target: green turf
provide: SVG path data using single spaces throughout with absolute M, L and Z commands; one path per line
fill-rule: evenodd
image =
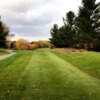
M 1 49 L 0 50 L 0 56 L 5 55 L 10 53 L 6 51 L 7 50 Z
M 57 52 L 52 52 L 55 54 L 65 60 L 72 64 L 80 69 L 82 69 L 84 71 L 97 78 L 100 79 L 100 53 L 98 52 L 88 52 L 74 53 L 63 53 L 59 52 L 61 53 Z
M 19 52 L 15 55 L 11 57 L 4 60 L 0 61 L 0 100 L 100 100 L 100 81 L 96 79 L 88 74 L 82 71 L 76 67 L 69 63 L 65 60 L 53 53 L 45 49 L 37 49 L 39 50 L 31 51 L 27 51 Z

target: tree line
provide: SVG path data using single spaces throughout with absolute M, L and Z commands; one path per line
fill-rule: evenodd
M 30 42 L 22 38 L 20 38 L 16 41 L 13 41 L 10 39 L 14 37 L 14 34 L 10 33 L 10 29 L 9 29 L 8 25 L 1 20 L 1 16 L 0 18 L 0 48 L 12 49 L 25 50 L 33 50 L 37 48 L 48 48 L 50 46 L 50 42 L 49 44 L 48 40 L 44 40 L 34 41 Z
M 43 40 L 35 41 L 30 42 L 22 38 L 20 38 L 16 41 L 13 41 L 9 42 L 8 48 L 11 49 L 24 50 L 33 50 L 39 48 L 49 48 L 50 45 L 48 41 L 47 40 Z
M 58 26 L 57 24 L 54 24 L 52 29 L 50 30 L 51 38 L 49 39 L 51 44 L 55 46 L 57 48 L 69 47 L 80 48 L 80 49 L 82 48 L 87 50 L 91 50 L 100 51 L 100 2 L 96 3 L 96 0 L 82 0 L 82 5 L 80 6 L 79 7 L 77 16 L 73 11 L 69 11 L 63 19 L 63 24 L 64 22 L 63 26 L 59 27 Z

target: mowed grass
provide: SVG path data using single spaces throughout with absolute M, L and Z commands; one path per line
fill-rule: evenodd
M 82 71 L 68 62 L 63 58 L 58 56 L 57 54 L 53 53 L 46 49 L 37 49 L 39 50 L 31 51 L 25 51 L 19 52 L 15 55 L 11 57 L 4 60 L 0 61 L 0 100 L 100 100 L 100 81 L 97 79 Z
M 65 52 L 67 53 L 63 52 L 62 53 L 57 51 L 58 52 L 52 52 L 55 54 L 65 60 L 72 64 L 78 68 L 81 69 L 87 73 L 88 73 L 96 78 L 100 79 L 100 53 L 98 52 L 67 52 L 69 53 Z
M 6 51 L 7 50 L 1 49 L 0 50 L 0 56 L 5 55 L 10 53 Z

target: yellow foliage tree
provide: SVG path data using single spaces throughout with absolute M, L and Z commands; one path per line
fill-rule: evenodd
M 17 40 L 16 44 L 16 48 L 19 50 L 28 50 L 28 42 L 25 40 L 21 38 Z
M 50 44 L 49 43 L 47 40 L 40 40 L 37 42 L 39 47 L 42 48 L 48 48 Z
M 29 45 L 29 49 L 32 50 L 36 49 L 38 46 L 36 43 L 32 44 L 34 43 L 30 44 Z

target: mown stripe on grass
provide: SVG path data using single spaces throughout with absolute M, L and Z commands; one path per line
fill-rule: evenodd
M 33 52 L 29 51 L 30 52 L 23 52 L 22 55 L 15 59 L 16 61 L 17 62 L 12 62 L 12 66 L 10 66 L 10 65 L 3 69 L 2 68 L 1 74 L 3 77 L 5 71 L 7 76 L 7 74 L 8 74 L 8 78 L 5 78 L 0 86 L 1 90 L 0 91 L 1 94 L 0 95 L 2 97 L 0 100 L 43 100 L 99 100 L 100 98 L 100 81 L 95 79 L 82 71 L 76 68 L 76 67 L 69 63 L 65 60 L 48 51 L 45 49 L 40 49 Z M 12 79 L 14 80 L 15 78 L 15 81 L 12 81 Z M 17 66 L 16 64 L 18 64 L 18 68 Z M 4 84 L 6 81 L 6 85 Z M 14 69 L 14 74 L 13 72 Z M 11 75 L 9 75 L 10 74 L 11 72 Z
M 65 89 L 68 89 L 68 94 L 70 94 L 69 97 L 67 99 L 70 100 L 76 99 L 85 100 L 99 100 L 100 98 L 100 81 L 89 75 L 76 67 L 69 63 L 65 60 L 59 57 L 52 53 L 50 54 L 49 52 L 49 57 L 51 58 L 52 62 L 55 66 L 59 66 L 56 68 L 62 72 L 62 73 L 59 75 L 63 77 L 61 79 L 67 83 L 68 83 L 68 86 L 70 86 Z M 70 99 L 70 95 L 74 95 L 72 96 L 77 95 L 72 99 L 71 97 Z M 97 91 L 94 91 L 95 90 Z
M 0 61 L 0 67 L 1 65 L 0 72 L 0 82 L 1 80 L 0 85 L 0 100 L 19 100 L 18 97 L 19 99 L 18 95 L 20 92 L 21 85 L 18 84 L 18 82 L 20 78 L 20 76 L 23 71 L 26 67 L 26 65 L 27 65 L 29 61 L 28 59 L 31 59 L 32 53 L 33 52 L 29 52 L 25 51 L 27 52 L 21 52 L 16 55 L 13 56 L 6 59 L 2 61 Z M 4 64 L 1 63 L 3 62 Z
M 100 96 L 100 88 L 97 88 L 100 86 L 100 82 L 82 71 L 78 69 L 64 60 L 53 54 L 49 52 L 41 50 L 39 50 L 35 52 L 34 51 L 33 56 L 23 73 L 21 77 L 20 83 L 23 83 L 23 85 L 25 88 L 23 92 L 22 93 L 23 95 L 21 99 L 24 100 L 61 100 L 95 100 L 99 100 Z M 95 88 L 95 92 L 94 90 Z

